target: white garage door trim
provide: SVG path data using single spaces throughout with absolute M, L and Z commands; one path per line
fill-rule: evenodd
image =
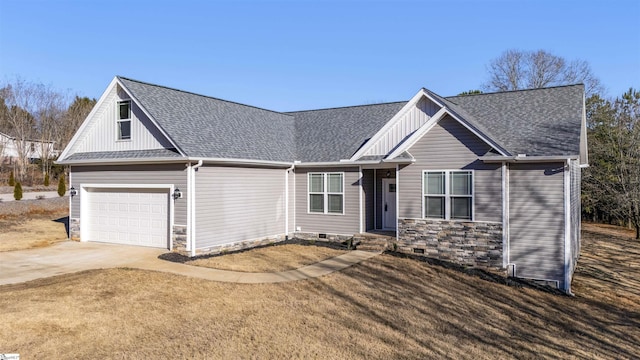
M 80 190 L 79 194 L 80 198 L 80 235 L 81 241 L 85 242 L 88 241 L 90 232 L 90 224 L 84 219 L 88 219 L 90 215 L 89 212 L 89 190 L 94 188 L 105 189 L 166 189 L 169 200 L 168 213 L 169 211 L 169 222 L 168 227 L 169 231 L 168 238 L 168 249 L 172 250 L 173 241 L 171 241 L 172 235 L 172 230 L 174 226 L 174 202 L 171 196 L 173 193 L 175 188 L 173 184 L 92 184 L 80 184 Z

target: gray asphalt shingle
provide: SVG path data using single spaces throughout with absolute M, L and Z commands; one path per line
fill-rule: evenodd
M 121 159 L 153 158 L 164 158 L 177 157 L 175 158 L 183 157 L 174 149 L 153 149 L 151 150 L 141 150 L 119 151 L 89 152 L 74 153 L 66 158 L 64 160 L 98 160 Z
M 123 84 L 160 125 L 172 139 L 188 156 L 197 157 L 310 162 L 336 161 L 349 158 L 405 105 L 407 101 L 357 106 L 281 113 L 119 77 Z M 547 156 L 579 154 L 579 143 L 583 106 L 583 84 L 550 88 L 461 96 L 443 97 L 426 90 L 432 96 L 513 155 L 520 154 Z

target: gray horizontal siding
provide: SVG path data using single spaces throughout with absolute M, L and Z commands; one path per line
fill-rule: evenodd
M 421 139 L 408 150 L 417 161 L 412 164 L 401 168 L 398 186 L 399 205 L 398 214 L 399 218 L 422 218 L 422 176 L 423 170 L 474 170 L 474 220 L 479 221 L 491 221 L 498 222 L 502 221 L 502 176 L 500 164 L 485 164 L 477 159 L 490 151 L 491 147 L 456 121 L 450 117 L 446 117 L 437 124 Z
M 72 166 L 70 170 L 71 176 L 69 184 L 77 189 L 86 184 L 173 184 L 183 192 L 183 198 L 175 201 L 174 208 L 174 224 L 186 225 L 187 212 L 186 201 L 188 191 L 187 180 L 187 173 L 185 164 L 165 164 L 161 165 L 129 165 L 107 166 Z M 71 202 L 71 218 L 80 218 L 80 196 L 74 196 Z
M 353 234 L 359 232 L 359 223 L 360 219 L 359 208 L 359 170 L 357 167 L 345 168 L 334 167 L 336 168 L 296 168 L 296 227 L 300 227 L 302 232 L 326 233 L 335 234 Z M 308 213 L 307 174 L 310 172 L 345 172 L 344 185 L 344 215 L 341 215 Z
M 285 234 L 285 169 L 204 166 L 199 168 L 195 176 L 196 242 L 196 248 L 204 248 L 281 234 Z
M 520 277 L 547 280 L 558 280 L 563 287 L 564 263 L 564 174 L 562 162 L 549 164 L 511 164 L 509 168 L 509 231 L 510 253 L 509 262 L 516 265 L 516 275 Z
M 579 163 L 579 160 L 570 160 L 570 207 L 571 211 L 570 216 L 571 221 L 570 254 L 569 273 L 571 278 L 575 270 L 576 263 L 580 254 L 580 241 L 581 219 L 581 171 Z

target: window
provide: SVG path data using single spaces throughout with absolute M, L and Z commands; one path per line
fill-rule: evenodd
M 472 220 L 473 196 L 473 175 L 472 171 L 425 171 L 423 174 L 423 195 L 424 201 L 423 206 L 424 212 L 423 217 L 428 218 L 452 219 L 461 220 Z
M 118 140 L 131 140 L 131 110 L 130 101 L 122 101 L 118 103 L 118 117 L 117 124 Z
M 309 212 L 313 213 L 336 214 L 343 214 L 344 198 L 344 173 L 308 173 Z

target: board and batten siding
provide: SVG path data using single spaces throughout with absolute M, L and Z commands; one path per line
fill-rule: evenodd
M 424 170 L 473 170 L 473 221 L 502 222 L 502 173 L 500 164 L 486 164 L 477 159 L 490 151 L 491 147 L 451 117 L 447 116 L 440 121 L 408 150 L 417 160 L 412 164 L 400 168 L 398 183 L 399 207 L 398 212 L 398 218 L 422 218 L 422 178 Z
M 201 249 L 219 245 L 229 244 L 244 241 L 285 234 L 285 169 L 209 166 L 205 165 L 197 169 L 195 176 L 195 220 L 196 248 Z
M 509 164 L 509 263 L 514 264 L 517 277 L 545 280 L 558 280 L 561 289 L 564 284 L 564 180 L 565 172 L 563 163 L 547 163 L 543 164 Z
M 187 213 L 187 195 L 189 190 L 187 184 L 187 171 L 184 163 L 176 164 L 150 165 L 133 165 L 71 166 L 70 171 L 70 187 L 73 186 L 78 190 L 85 184 L 95 184 L 116 185 L 172 184 L 183 192 L 183 198 L 175 200 L 174 207 L 174 224 L 179 225 L 186 225 Z M 80 218 L 80 195 L 72 197 L 70 213 L 71 218 Z
M 426 98 L 422 98 L 415 106 L 402 116 L 402 118 L 396 123 L 380 138 L 373 145 L 364 155 L 385 155 L 389 153 L 403 140 L 427 122 L 441 107 Z
M 356 167 L 333 167 L 331 168 L 296 168 L 296 230 L 307 233 L 320 233 L 349 235 L 358 233 L 360 217 L 359 208 L 359 169 Z M 334 172 L 344 172 L 344 214 L 340 215 L 336 214 L 330 214 L 308 213 L 308 181 L 307 174 L 311 172 L 313 173 Z
M 117 140 L 117 122 L 118 102 L 124 100 L 129 100 L 128 95 L 122 90 L 117 91 L 115 87 L 107 96 L 105 100 L 93 115 L 87 128 L 83 129 L 81 136 L 70 150 L 70 154 L 82 152 L 115 151 L 140 150 L 146 150 L 166 148 L 172 148 L 173 146 L 144 113 L 134 101 L 131 101 L 131 140 Z

